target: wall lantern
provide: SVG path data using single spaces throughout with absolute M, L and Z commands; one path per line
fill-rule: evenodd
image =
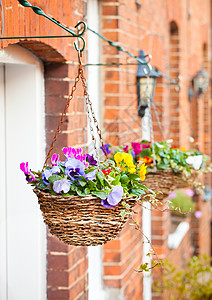
M 148 75 L 149 70 L 148 66 L 144 64 L 139 64 L 138 67 L 136 77 L 137 91 L 138 109 L 138 113 L 139 117 L 143 118 L 145 114 L 145 110 L 148 106 L 149 101 L 151 105 L 152 101 L 153 102 L 155 90 L 157 79 L 159 75 L 153 68 Z M 145 53 L 142 49 L 139 54 L 139 58 L 146 62 L 147 62 Z
M 206 92 L 209 84 L 209 77 L 210 77 L 208 73 L 203 69 L 201 69 L 201 70 L 197 72 L 195 76 L 193 77 L 192 81 L 193 91 L 191 87 L 189 87 L 188 96 L 190 101 L 192 98 L 193 97 L 197 97 Z

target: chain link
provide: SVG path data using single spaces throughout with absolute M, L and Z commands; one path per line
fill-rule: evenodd
M 104 150 L 105 155 L 107 158 L 107 155 L 103 140 L 101 130 L 99 126 L 98 122 L 96 118 L 95 113 L 93 109 L 92 103 L 89 98 L 89 96 L 87 90 L 88 90 L 85 77 L 84 76 L 83 71 L 81 71 L 80 76 L 83 85 L 84 91 L 84 95 L 86 100 L 86 104 L 88 104 L 90 109 L 89 110 L 91 113 L 95 127 L 96 127 L 97 133 L 99 137 L 102 147 Z M 89 115 L 89 112 L 88 113 Z
M 54 145 L 57 139 L 57 135 L 61 132 L 61 127 L 64 121 L 64 119 L 67 113 L 70 103 L 70 102 L 73 98 L 74 93 L 76 89 L 78 83 L 81 78 L 82 85 L 83 85 L 85 101 L 88 118 L 88 121 L 93 143 L 94 145 L 94 149 L 96 153 L 96 157 L 99 165 L 99 155 L 97 150 L 97 146 L 96 139 L 94 135 L 94 131 L 92 125 L 92 117 L 95 126 L 102 146 L 105 154 L 107 158 L 107 156 L 103 140 L 101 131 L 99 127 L 98 122 L 95 116 L 94 109 L 93 111 L 92 103 L 89 98 L 88 91 L 87 93 L 88 88 L 87 87 L 86 80 L 83 73 L 82 66 L 81 62 L 79 57 L 79 64 L 78 73 L 75 79 L 70 95 L 68 97 L 67 102 L 66 104 L 56 131 L 51 145 L 46 157 L 45 164 L 44 162 L 43 169 L 47 166 L 47 163 L 51 156 L 51 153 L 54 148 Z
M 59 132 L 60 134 L 62 124 L 63 124 L 65 116 L 66 116 L 70 103 L 70 102 L 73 98 L 73 96 L 80 78 L 80 67 L 78 70 L 78 73 L 75 79 L 74 86 L 73 84 L 72 89 L 70 95 L 69 95 L 63 112 L 59 123 L 56 131 L 51 145 L 47 155 L 44 163 L 43 168 L 47 166 L 48 159 L 50 159 L 51 153 L 54 148 L 54 145 L 57 139 L 57 136 Z

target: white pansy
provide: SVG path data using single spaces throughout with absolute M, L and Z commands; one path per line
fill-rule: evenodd
M 193 166 L 194 169 L 197 170 L 199 169 L 202 163 L 203 159 L 203 155 L 197 155 L 195 156 L 189 156 L 186 160 L 187 163 Z

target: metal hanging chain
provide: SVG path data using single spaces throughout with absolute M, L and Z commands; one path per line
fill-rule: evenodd
M 148 104 L 149 112 L 149 118 L 150 134 L 150 139 L 152 144 L 152 148 L 153 160 L 154 169 L 156 169 L 156 158 L 154 146 L 154 140 L 153 125 L 151 109 L 151 104 L 150 97 L 148 95 L 149 74 L 147 74 L 147 83 L 146 92 Z
M 88 88 L 87 87 L 86 78 L 84 76 L 82 68 L 81 68 L 80 77 L 83 86 L 85 99 L 86 101 L 86 105 L 90 106 L 89 107 L 89 110 L 91 113 L 95 127 L 96 127 L 97 133 L 99 137 L 103 150 L 104 149 L 103 151 L 106 157 L 107 157 L 107 155 L 103 140 L 102 135 L 102 133 L 97 120 L 95 114 L 94 110 L 93 109 L 92 103 L 89 98 L 88 91 L 87 93 Z M 82 65 L 80 66 L 82 67 Z
M 153 101 L 152 104 L 156 118 L 159 126 L 160 130 L 163 140 L 164 141 L 165 141 L 165 137 L 163 132 L 162 125 L 159 118 L 156 108 L 155 104 Z
M 60 133 L 62 124 L 63 124 L 65 116 L 66 116 L 70 103 L 70 102 L 73 98 L 73 96 L 80 78 L 80 67 L 78 70 L 78 73 L 75 79 L 74 86 L 73 84 L 72 89 L 70 95 L 68 97 L 67 102 L 65 106 L 65 108 L 62 114 L 58 127 L 56 131 L 51 145 L 47 155 L 46 158 L 43 168 L 47 166 L 48 159 L 50 159 L 51 153 L 54 148 L 54 145 L 57 139 L 57 134 Z

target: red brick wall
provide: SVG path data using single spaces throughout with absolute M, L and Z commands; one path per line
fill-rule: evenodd
M 78 53 L 74 49 L 73 44 L 74 38 L 56 38 L 58 39 L 14 40 L 1 40 L 1 49 L 11 44 L 17 43 L 31 51 L 43 61 L 44 65 L 45 89 L 45 102 L 46 116 L 45 120 L 46 130 L 46 141 L 47 145 L 46 150 L 48 150 L 62 113 L 77 72 Z M 47 294 L 48 300 L 83 300 L 87 299 L 88 290 L 87 277 L 88 260 L 86 247 L 73 247 L 66 245 L 48 233 L 47 240 Z M 43 17 L 37 15 L 29 8 L 23 8 L 16 0 L 4 1 L 3 7 L 5 18 L 5 23 L 4 36 L 22 36 L 45 35 L 66 35 L 67 33 L 51 22 Z M 84 110 L 82 89 L 79 82 L 79 86 L 76 92 L 76 96 L 71 102 L 70 107 L 61 132 L 58 136 L 53 153 L 57 152 L 61 153 L 61 148 L 67 146 L 85 146 L 86 129 L 83 132 L 83 127 L 87 128 Z M 65 1 L 47 3 L 39 0 L 29 2 L 33 5 L 37 5 L 48 15 L 52 16 L 66 25 L 72 28 L 82 19 L 84 11 L 84 1 Z
M 141 6 L 140 10 L 134 0 L 101 0 L 101 26 L 100 30 L 102 34 L 136 55 L 143 49 L 147 53 L 153 54 L 151 64 L 167 75 L 173 76 L 175 80 L 178 73 L 182 76 L 180 92 L 176 93 L 174 87 L 170 86 L 165 78 L 160 78 L 156 91 L 155 102 L 163 128 L 165 137 L 174 137 L 179 145 L 189 147 L 188 136 L 193 134 L 199 140 L 201 149 L 211 155 L 211 120 L 209 112 L 211 91 L 198 99 L 188 100 L 188 87 L 194 74 L 204 66 L 211 75 L 211 41 L 209 36 L 211 17 L 210 0 L 200 1 L 168 0 L 140 1 Z M 115 62 L 124 64 L 120 66 L 109 66 L 101 68 L 102 94 L 103 105 L 102 112 L 106 141 L 114 145 L 121 143 L 128 143 L 141 139 L 141 120 L 136 115 L 137 96 L 136 91 L 136 79 L 137 65 L 125 65 L 136 61 L 102 41 L 101 60 L 106 63 Z M 23 41 L 13 40 L 7 41 L 1 40 L 1 49 L 9 44 L 18 43 L 30 50 L 45 63 L 46 93 L 46 135 L 48 148 L 74 78 L 76 74 L 77 54 L 73 47 L 73 39 L 42 39 Z M 104 246 L 104 279 L 105 287 L 118 289 L 127 300 L 142 299 L 142 278 L 139 273 L 134 272 L 133 268 L 138 267 L 142 254 L 142 240 L 139 233 L 130 227 L 126 226 L 118 238 Z M 48 234 L 48 300 L 61 299 L 87 299 L 87 252 L 85 248 L 74 248 L 63 244 Z M 4 1 L 5 27 L 4 36 L 67 34 L 62 30 L 44 18 L 34 14 L 30 8 L 23 8 L 16 0 Z M 84 145 L 85 141 L 82 129 L 84 118 L 84 112 L 82 104 L 82 99 L 79 95 L 71 105 L 62 132 L 58 137 L 58 143 L 55 147 L 56 152 L 60 148 L 67 145 Z M 40 0 L 35 0 L 33 4 L 41 7 L 44 11 L 68 26 L 72 27 L 83 18 L 86 1 L 81 0 L 44 2 Z M 165 257 L 168 252 L 167 243 L 168 229 L 170 225 L 169 215 L 156 212 L 152 214 L 153 220 L 152 239 L 160 257 Z M 198 201 L 202 214 L 202 219 L 198 221 L 197 227 L 198 231 L 197 237 L 199 253 L 205 252 L 209 254 L 209 205 Z M 176 41 L 174 34 L 170 39 L 170 22 L 175 22 L 178 29 L 178 48 L 174 48 Z M 154 116 L 155 140 L 161 140 L 161 134 Z M 174 69 L 177 57 L 177 71 Z M 211 179 L 209 177 L 205 183 L 209 184 Z M 77 95 L 81 94 L 79 88 Z

